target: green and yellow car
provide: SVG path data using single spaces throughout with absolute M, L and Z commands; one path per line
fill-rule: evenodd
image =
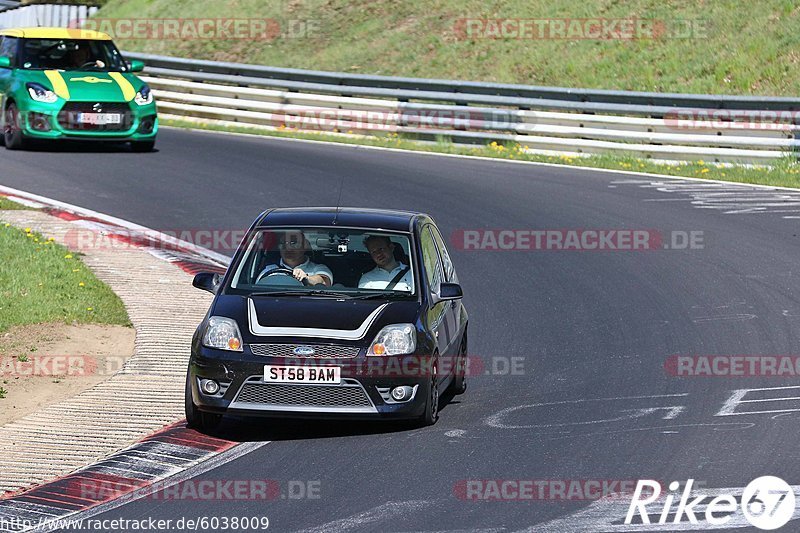
M 0 30 L 0 123 L 4 131 L 3 139 L 7 149 L 20 149 L 31 139 L 51 140 L 64 139 L 129 142 L 134 151 L 151 151 L 155 143 L 158 127 L 156 105 L 149 86 L 132 73 L 143 70 L 144 64 L 138 61 L 127 63 L 107 34 L 86 30 L 42 27 Z

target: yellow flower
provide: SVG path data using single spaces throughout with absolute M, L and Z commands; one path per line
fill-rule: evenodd
M 699 160 L 698 163 L 699 165 L 703 165 L 705 164 L 703 160 Z
M 51 237 L 47 239 L 47 242 L 53 242 L 55 239 L 52 237 Z
M 85 283 L 83 282 L 79 282 L 78 286 L 80 287 L 84 287 L 85 285 Z
M 10 227 L 10 223 L 5 223 L 4 227 L 5 226 L 6 227 Z
M 708 168 L 704 168 L 699 172 L 703 173 L 705 173 L 709 172 L 709 169 Z
M 73 258 L 72 254 L 67 254 L 63 257 L 66 259 L 70 259 Z
M 91 307 L 87 307 L 87 309 L 85 310 L 89 311 L 93 311 L 93 308 Z
M 78 272 L 81 270 L 79 269 L 72 269 L 72 272 Z
M 32 232 L 31 231 L 31 228 L 27 227 L 29 228 L 25 228 L 25 232 L 28 233 Z

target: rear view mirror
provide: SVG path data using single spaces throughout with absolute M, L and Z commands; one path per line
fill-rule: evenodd
M 218 273 L 204 272 L 200 272 L 193 278 L 193 286 L 200 289 L 207 291 L 213 294 L 216 294 L 220 283 L 220 277 Z
M 139 60 L 132 60 L 130 63 L 130 68 L 131 72 L 142 72 L 145 66 L 144 62 L 143 62 Z
M 11 68 L 11 60 L 9 57 L 5 56 L 0 56 L 0 68 Z

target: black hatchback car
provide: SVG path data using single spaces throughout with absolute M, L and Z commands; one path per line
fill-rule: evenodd
M 194 336 L 186 383 L 186 415 L 189 426 L 210 432 L 226 413 L 246 415 L 341 418 L 414 419 L 421 425 L 433 425 L 438 418 L 440 394 L 449 386 L 456 395 L 465 392 L 468 315 L 462 303 L 462 291 L 443 238 L 431 216 L 416 212 L 347 208 L 290 208 L 267 210 L 256 219 L 233 258 L 224 278 L 212 273 L 199 273 L 193 285 L 216 294 L 213 303 Z

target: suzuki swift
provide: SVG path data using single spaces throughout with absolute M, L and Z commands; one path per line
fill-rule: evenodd
M 468 315 L 462 303 L 462 290 L 442 235 L 430 216 L 414 212 L 347 208 L 288 208 L 265 211 L 251 226 L 224 276 L 211 273 L 196 274 L 193 284 L 216 295 L 210 309 L 194 335 L 186 383 L 185 407 L 188 424 L 203 431 L 213 430 L 224 414 L 327 418 L 414 419 L 421 425 L 435 424 L 439 414 L 440 394 L 449 387 L 456 395 L 465 392 Z
M 132 73 L 143 70 L 143 62 L 126 63 L 109 36 L 103 33 L 85 30 L 56 28 L 0 29 L 0 123 L 3 129 L 3 140 L 7 149 L 21 149 L 29 139 L 51 140 L 69 139 L 129 142 L 134 151 L 151 151 L 155 143 L 158 127 L 156 107 L 150 87 Z

